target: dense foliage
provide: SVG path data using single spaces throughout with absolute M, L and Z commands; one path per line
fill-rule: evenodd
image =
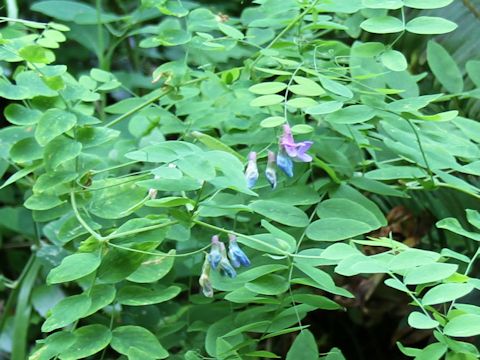
M 469 24 L 477 25 L 475 2 L 455 0 L 258 0 L 250 2 L 209 2 L 170 0 L 102 1 L 50 0 L 26 2 L 6 1 L 0 40 L 1 79 L 0 84 L 4 118 L 0 132 L 0 186 L 1 284 L 0 357 L 14 359 L 246 359 L 283 358 L 288 360 L 401 358 L 467 360 L 480 358 L 476 336 L 480 334 L 480 282 L 476 265 L 480 238 L 480 124 L 475 120 L 480 110 L 480 62 L 456 47 L 455 34 L 463 34 L 460 41 L 478 48 L 478 38 Z M 465 22 L 457 24 L 446 18 L 461 15 Z

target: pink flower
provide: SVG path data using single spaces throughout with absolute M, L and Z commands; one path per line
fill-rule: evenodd
M 283 127 L 284 131 L 282 136 L 280 139 L 280 146 L 292 160 L 300 162 L 310 162 L 314 159 L 309 155 L 305 152 L 312 146 L 313 142 L 311 141 L 306 141 L 295 143 L 291 130 L 290 126 L 286 123 Z

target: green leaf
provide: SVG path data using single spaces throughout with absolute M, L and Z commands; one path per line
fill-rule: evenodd
M 472 232 L 468 231 L 463 228 L 457 218 L 447 218 L 441 220 L 436 223 L 437 228 L 445 229 L 460 235 L 471 239 L 476 241 L 480 241 L 480 233 Z
M 64 203 L 64 201 L 60 200 L 58 196 L 41 193 L 39 194 L 34 194 L 25 201 L 24 205 L 27 209 L 34 210 L 46 210 L 51 209 Z
M 337 288 L 332 277 L 324 271 L 309 265 L 301 262 L 302 260 L 300 257 L 295 263 L 295 267 L 296 267 L 312 279 L 315 283 L 318 288 L 331 293 L 336 294 L 337 292 Z
M 303 134 L 313 133 L 314 129 L 312 126 L 305 124 L 298 124 L 293 126 L 292 126 L 291 130 L 294 135 Z
M 15 125 L 32 125 L 36 124 L 41 117 L 42 116 L 42 112 L 38 110 L 28 108 L 22 105 L 16 104 L 10 104 L 4 109 L 4 114 L 7 120 L 11 123 Z
M 316 101 L 308 97 L 297 97 L 287 101 L 287 105 L 294 108 L 301 108 L 299 109 L 308 108 L 316 105 L 317 103 Z
M 348 98 L 352 98 L 353 96 L 353 92 L 346 86 L 337 81 L 335 81 L 329 78 L 323 76 L 319 76 L 319 79 L 323 87 L 330 92 L 343 97 Z
M 113 330 L 111 344 L 112 348 L 121 354 L 128 355 L 129 351 L 133 348 L 140 350 L 155 359 L 163 359 L 169 356 L 168 352 L 163 347 L 155 336 L 151 332 L 144 328 L 139 326 L 128 325 L 118 327 Z
M 100 264 L 100 258 L 97 254 L 89 253 L 78 253 L 65 257 L 62 261 L 60 265 L 51 270 L 47 277 L 47 283 L 51 284 L 67 282 L 70 281 L 75 280 L 90 274 L 98 268 Z
M 143 262 L 133 273 L 128 276 L 127 280 L 132 282 L 141 283 L 150 283 L 155 282 L 166 276 L 173 266 L 175 257 L 174 259 L 175 250 L 172 250 L 167 253 L 171 256 L 163 256 L 151 257 Z
M 75 341 L 72 346 L 60 354 L 60 359 L 64 360 L 79 359 L 88 357 L 98 352 L 104 348 L 109 344 L 112 337 L 111 331 L 106 326 L 98 324 L 93 324 L 82 327 L 74 331 Z
M 404 279 L 404 283 L 408 285 L 414 285 L 423 284 L 440 281 L 445 279 L 454 274 L 458 270 L 458 265 L 454 264 L 444 263 L 433 263 L 424 265 L 411 269 L 406 272 Z
M 402 71 L 406 70 L 408 65 L 407 60 L 406 60 L 404 55 L 400 52 L 395 50 L 387 50 L 381 54 L 380 59 L 383 65 L 387 68 L 393 71 Z
M 265 95 L 256 98 L 250 102 L 250 106 L 254 107 L 258 107 L 269 106 L 279 104 L 283 102 L 284 100 L 284 96 L 276 95 Z
M 468 75 L 473 82 L 477 88 L 480 88 L 480 61 L 478 60 L 469 60 L 466 64 L 466 68 Z M 7 110 L 5 113 L 6 117 L 7 115 Z M 8 121 L 12 122 L 10 119 Z
M 55 56 L 53 52 L 38 45 L 27 45 L 19 50 L 19 55 L 26 61 L 33 63 L 48 64 L 55 61 Z
M 308 330 L 302 330 L 297 336 L 291 346 L 287 354 L 286 360 L 295 360 L 299 359 L 306 360 L 317 360 L 319 357 L 318 347 L 314 335 Z
M 326 116 L 325 119 L 326 121 L 337 124 L 352 124 L 361 123 L 369 120 L 375 116 L 375 111 L 369 107 L 365 105 L 352 105 L 332 113 Z
M 322 219 L 315 221 L 308 226 L 306 233 L 307 237 L 313 240 L 320 241 L 337 241 L 347 239 L 370 232 L 371 226 L 363 222 L 357 220 L 340 218 L 328 218 L 326 219 Z
M 319 309 L 328 310 L 336 310 L 341 309 L 341 306 L 332 300 L 324 296 L 311 294 L 295 294 L 294 297 L 295 302 L 303 303 L 308 305 L 313 306 Z
M 392 10 L 399 9 L 404 6 L 402 0 L 362 0 L 362 4 L 366 7 L 368 8 L 379 9 L 390 9 Z
M 305 111 L 307 114 L 314 115 L 320 115 L 332 113 L 337 111 L 343 107 L 343 103 L 338 101 L 325 101 L 327 102 L 322 102 L 318 104 L 311 107 L 306 108 Z
M 216 150 L 223 151 L 235 156 L 236 157 L 241 161 L 243 162 L 245 159 L 238 153 L 230 147 L 219 140 L 207 134 L 202 133 L 197 131 L 195 131 L 191 133 L 191 134 L 202 143 L 209 149 L 212 150 Z
M 317 212 L 318 216 L 323 219 L 332 218 L 341 218 L 357 220 L 370 226 L 372 231 L 382 226 L 382 224 L 374 214 L 360 204 L 350 200 L 342 198 L 334 198 L 323 201 L 318 207 Z
M 37 142 L 33 137 L 29 137 L 21 140 L 14 145 L 10 150 L 10 156 L 13 161 L 17 163 L 24 163 L 43 158 L 43 150 Z
M 49 332 L 64 327 L 85 316 L 87 313 L 91 305 L 91 299 L 85 294 L 84 294 L 67 297 L 62 300 L 51 309 L 51 313 L 42 326 L 42 332 Z
M 455 317 L 448 322 L 444 328 L 444 334 L 448 336 L 457 337 L 469 337 L 473 336 L 480 335 L 480 315 L 474 314 L 464 314 Z
M 314 97 L 324 95 L 325 91 L 318 83 L 311 79 L 299 76 L 295 76 L 294 79 L 297 85 L 290 85 L 289 89 L 292 93 L 303 96 L 310 96 Z
M 240 40 L 244 38 L 244 36 L 242 32 L 233 27 L 228 25 L 221 22 L 219 22 L 218 25 L 219 30 L 222 32 L 226 35 L 233 38 L 234 39 Z
M 423 349 L 415 356 L 415 360 L 438 360 L 443 359 L 443 357 L 448 348 L 446 344 L 440 343 L 432 343 L 434 344 L 430 344 Z
M 75 339 L 74 335 L 70 332 L 62 331 L 58 331 L 48 336 L 43 342 L 43 346 L 34 351 L 29 358 L 31 360 L 49 360 L 60 354 L 62 352 L 70 347 L 74 343 Z
M 45 146 L 51 141 L 58 136 L 69 130 L 76 124 L 77 120 L 76 116 L 69 112 L 63 110 L 57 109 L 48 109 L 42 116 L 38 121 L 38 124 L 35 133 L 35 137 L 38 142 L 41 146 Z
M 248 357 L 263 358 L 281 358 L 281 357 L 271 352 L 263 350 L 259 350 L 261 351 L 255 351 L 244 354 L 244 355 Z
M 368 19 L 362 22 L 359 26 L 364 30 L 372 33 L 383 34 L 392 33 L 396 33 L 404 30 L 404 26 L 401 20 L 397 18 L 390 16 L 376 16 Z
M 285 123 L 285 118 L 280 116 L 271 116 L 261 121 L 260 126 L 265 128 L 269 128 L 276 127 Z
M 255 94 L 262 95 L 276 94 L 277 93 L 286 89 L 287 88 L 287 84 L 280 82 L 266 82 L 254 85 L 249 88 L 249 91 Z
M 410 7 L 410 8 L 421 9 L 434 9 L 443 7 L 447 6 L 453 2 L 455 0 L 402 0 L 404 1 L 404 5 Z
M 54 170 L 64 163 L 68 161 L 76 158 L 81 153 L 82 147 L 80 143 L 70 139 L 64 136 L 59 136 L 47 144 L 44 151 L 44 159 L 46 167 L 52 170 Z
M 427 16 L 421 16 L 413 19 L 409 21 L 406 25 L 406 31 L 417 34 L 442 34 L 450 32 L 456 29 L 458 26 L 453 22 L 444 18 Z
M 127 285 L 120 289 L 117 296 L 117 300 L 120 304 L 134 306 L 140 306 L 159 303 L 167 301 L 172 299 L 176 297 L 180 292 L 181 288 L 177 286 L 171 286 L 167 288 L 161 287 L 147 287 L 136 285 Z
M 273 274 L 269 274 L 258 278 L 250 282 L 247 282 L 244 286 L 249 290 L 259 294 L 268 295 L 278 295 L 283 293 L 288 290 L 289 284 L 285 277 L 279 275 Z
M 441 45 L 433 41 L 429 41 L 427 48 L 427 60 L 431 70 L 440 83 L 451 93 L 457 93 L 463 91 L 463 79 L 462 74 L 454 59 L 450 55 Z
M 425 265 L 437 262 L 441 258 L 440 254 L 432 251 L 428 251 L 419 249 L 413 249 L 409 248 L 396 255 L 389 261 L 388 266 L 390 270 L 394 271 L 405 270 L 419 266 Z
M 9 185 L 14 183 L 20 179 L 28 175 L 43 165 L 43 164 L 39 163 L 41 164 L 35 164 L 24 168 L 18 171 L 9 177 L 0 187 L 1 190 Z
M 438 326 L 439 326 L 439 322 L 429 317 L 422 313 L 416 311 L 409 314 L 408 319 L 408 323 L 412 328 L 421 329 L 432 329 Z
M 455 300 L 464 296 L 471 292 L 474 288 L 471 284 L 465 283 L 447 283 L 438 285 L 432 288 L 423 296 L 422 300 L 422 304 L 427 305 L 434 305 L 438 304 L 445 303 Z
M 144 199 L 147 193 L 146 190 L 137 185 L 132 181 L 126 182 L 125 179 L 119 178 L 112 179 L 107 179 L 94 182 L 93 187 L 103 188 L 94 192 L 92 200 L 90 204 L 90 209 L 91 213 L 102 218 L 109 219 L 115 219 L 125 217 L 134 211 L 136 206 Z
M 429 175 L 422 169 L 417 167 L 409 166 L 390 166 L 382 168 L 373 170 L 365 173 L 365 177 L 370 179 L 379 180 L 386 180 L 409 179 L 419 179 L 427 177 Z
M 114 299 L 116 294 L 116 290 L 114 286 L 105 284 L 99 284 L 101 285 L 96 285 L 92 287 L 90 291 L 89 296 L 91 300 L 91 304 L 85 316 L 88 316 L 94 313 L 112 303 Z
M 291 205 L 269 200 L 259 200 L 252 202 L 249 206 L 250 209 L 257 213 L 275 221 L 282 224 L 294 227 L 304 227 L 308 225 L 308 218 L 306 214 L 301 210 Z

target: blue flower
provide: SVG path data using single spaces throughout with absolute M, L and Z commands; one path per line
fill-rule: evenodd
M 214 235 L 211 240 L 212 243 L 210 252 L 207 257 L 207 258 L 211 266 L 214 270 L 216 270 L 221 261 L 222 257 L 221 252 L 221 244 L 222 244 L 219 240 L 219 239 L 218 235 Z
M 253 188 L 257 181 L 259 176 L 259 174 L 256 161 L 256 152 L 250 152 L 248 155 L 248 162 L 247 167 L 245 172 L 245 176 L 247 183 L 248 188 Z
M 267 166 L 265 171 L 265 175 L 272 188 L 275 189 L 277 184 L 277 179 L 275 167 L 276 158 L 275 153 L 271 152 L 273 151 L 268 151 L 268 157 Z
M 225 275 L 231 278 L 235 278 L 237 274 L 235 270 L 232 266 L 230 262 L 227 257 L 225 246 L 222 242 L 220 242 L 221 262 L 220 260 L 219 268 L 222 275 Z
M 277 165 L 287 176 L 292 177 L 293 177 L 293 162 L 292 160 L 281 146 L 277 155 L 276 160 Z
M 236 236 L 232 234 L 229 234 L 229 249 L 228 254 L 230 259 L 233 266 L 237 268 L 241 266 L 248 266 L 250 265 L 250 261 L 246 255 L 240 248 L 236 240 Z

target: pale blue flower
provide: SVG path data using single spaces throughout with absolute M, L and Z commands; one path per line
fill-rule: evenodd
M 218 235 L 214 235 L 213 237 L 212 235 L 211 243 L 212 243 L 210 252 L 207 257 L 210 264 L 213 269 L 216 270 L 222 258 L 221 251 L 221 244 L 222 244 L 219 240 L 219 239 Z
M 280 148 L 276 158 L 276 163 L 279 168 L 289 177 L 293 177 L 293 162 L 292 160 L 287 154 L 283 148 Z
M 248 257 L 246 255 L 240 248 L 237 242 L 236 237 L 235 235 L 231 234 L 229 234 L 229 247 L 228 254 L 232 265 L 237 268 L 241 266 L 248 266 L 250 265 L 250 261 Z
M 219 266 L 220 271 L 222 275 L 225 275 L 231 278 L 235 278 L 237 274 L 235 270 L 232 266 L 230 262 L 227 257 L 225 246 L 222 242 L 220 242 L 220 246 L 221 258 Z
M 253 188 L 257 181 L 259 176 L 259 174 L 256 161 L 256 152 L 250 152 L 248 155 L 248 161 L 245 173 L 245 176 L 247 183 L 248 188 Z
M 207 255 L 204 262 L 202 267 L 202 271 L 201 275 L 199 279 L 199 284 L 201 288 L 203 294 L 207 297 L 213 297 L 214 294 L 212 285 L 210 279 L 210 271 L 211 265 L 209 261 L 209 255 Z
M 267 166 L 265 171 L 265 175 L 267 179 L 267 180 L 273 189 L 275 189 L 277 184 L 277 179 L 275 167 L 276 158 L 275 153 L 269 150 L 268 153 L 268 157 Z

